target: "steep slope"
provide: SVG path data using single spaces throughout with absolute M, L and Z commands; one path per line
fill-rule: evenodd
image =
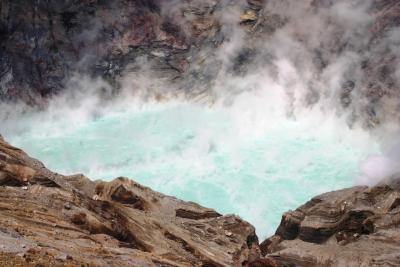
M 258 241 L 253 226 L 233 215 L 222 216 L 213 210 L 204 208 L 194 203 L 187 203 L 171 197 L 162 195 L 125 178 L 119 178 L 111 182 L 91 181 L 82 175 L 66 177 L 49 171 L 39 162 L 29 157 L 23 152 L 0 140 L 0 261 L 3 266 L 10 266 L 19 260 L 26 265 L 37 263 L 47 266 L 75 266 L 79 263 L 95 266 L 242 266 L 253 259 L 259 257 Z
M 102 78 L 107 82 L 100 90 L 116 95 L 121 90 L 137 92 L 143 89 L 146 97 L 151 96 L 161 99 L 167 95 L 183 95 L 192 99 L 207 98 L 212 100 L 221 90 L 229 94 L 236 94 L 249 88 L 263 86 L 251 80 L 252 75 L 260 73 L 278 81 L 280 76 L 284 77 L 283 86 L 289 98 L 303 106 L 311 106 L 325 98 L 334 105 L 330 109 L 349 113 L 349 123 L 360 120 L 368 127 L 374 127 L 384 122 L 395 120 L 398 124 L 398 112 L 400 100 L 398 62 L 400 2 L 391 0 L 346 1 L 308 0 L 297 1 L 257 0 L 147 1 L 137 0 L 99 1 L 14 1 L 4 0 L 0 4 L 0 100 L 20 100 L 32 104 L 45 105 L 46 98 L 66 90 L 72 90 L 83 86 L 70 81 L 76 74 Z M 295 72 L 293 77 L 290 69 L 282 68 L 281 62 L 288 62 Z M 293 92 L 299 85 L 306 92 Z
M 110 1 L 61 1 L 57 0 L 47 1 L 7 1 L 0 2 L 0 44 L 2 48 L 0 55 L 1 72 L 0 77 L 0 97 L 4 99 L 22 99 L 28 102 L 41 103 L 41 97 L 47 97 L 60 92 L 66 87 L 71 76 L 77 73 L 103 78 L 109 82 L 116 91 L 120 87 L 121 77 L 127 74 L 138 73 L 160 80 L 166 87 L 170 82 L 172 87 L 185 93 L 204 90 L 205 85 L 216 78 L 218 66 L 206 66 L 202 63 L 223 43 L 226 37 L 221 28 L 224 23 L 223 13 L 231 8 L 242 9 L 241 1 L 144 1 L 140 0 L 130 1 L 124 0 Z M 261 1 L 253 1 L 248 6 L 260 9 Z M 238 15 L 232 23 L 240 22 Z
M 400 221 L 400 184 L 398 179 L 391 179 L 373 187 L 356 187 L 328 193 L 316 197 L 294 211 L 290 211 L 283 215 L 281 223 L 275 234 L 259 245 L 253 226 L 234 215 L 222 216 L 213 210 L 157 193 L 126 178 L 118 178 L 111 182 L 92 181 L 82 175 L 66 176 L 51 172 L 39 162 L 29 157 L 22 151 L 0 140 L 0 263 L 4 266 L 66 266 L 86 265 L 92 266 L 216 266 L 280 267 L 285 266 L 398 266 L 400 262 L 400 232 L 398 228 Z
M 283 215 L 281 223 L 275 235 L 266 240 L 261 245 L 262 255 L 267 255 L 268 259 L 275 261 L 277 266 L 400 266 L 400 232 L 398 227 L 400 222 L 400 194 L 399 179 L 394 179 L 371 188 L 363 187 L 357 187 L 324 194 L 316 197 L 304 205 Z

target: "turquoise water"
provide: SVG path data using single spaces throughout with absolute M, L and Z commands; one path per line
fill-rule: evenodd
M 66 116 L 34 115 L 3 124 L 3 133 L 8 141 L 14 145 L 22 148 L 32 156 L 44 162 L 49 169 L 65 174 L 82 173 L 94 179 L 110 179 L 120 176 L 129 177 L 158 191 L 186 200 L 194 201 L 223 213 L 234 213 L 254 224 L 261 239 L 272 234 L 279 223 L 283 212 L 295 208 L 317 194 L 353 185 L 353 178 L 359 174 L 359 164 L 370 151 L 355 141 L 360 139 L 359 133 L 337 134 L 334 129 L 312 120 L 305 121 L 290 119 L 270 120 L 258 115 L 225 108 L 211 108 L 189 104 L 156 104 L 136 108 L 110 109 L 103 113 L 86 116 L 72 112 Z

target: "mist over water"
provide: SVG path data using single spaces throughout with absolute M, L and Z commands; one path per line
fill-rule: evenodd
M 274 232 L 284 212 L 297 207 L 318 194 L 358 184 L 371 185 L 400 172 L 396 165 L 400 158 L 400 146 L 393 146 L 398 138 L 397 103 L 394 97 L 382 97 L 378 102 L 373 87 L 369 95 L 366 85 L 375 77 L 365 70 L 365 63 L 381 62 L 382 55 L 398 55 L 399 29 L 381 33 L 378 38 L 371 30 L 378 15 L 373 12 L 373 1 L 339 0 L 312 4 L 319 1 L 267 1 L 265 8 L 258 11 L 263 29 L 257 22 L 251 30 L 243 26 L 239 18 L 243 15 L 242 4 L 231 5 L 229 1 L 220 1 L 213 14 L 221 26 L 210 47 L 185 55 L 191 66 L 179 84 L 170 83 L 158 72 L 153 71 L 154 60 L 165 57 L 164 52 L 147 47 L 149 55 L 139 56 L 116 78 L 117 90 L 104 80 L 88 78 L 85 74 L 68 77 L 64 92 L 47 100 L 46 108 L 41 110 L 20 104 L 0 103 L 0 132 L 8 142 L 44 162 L 49 169 L 65 174 L 82 173 L 91 178 L 109 180 L 123 175 L 158 191 L 213 208 L 222 213 L 236 213 L 254 225 L 261 240 Z M 191 36 L 188 25 L 193 16 L 179 18 L 182 2 L 170 0 L 161 5 L 161 16 L 174 18 L 189 40 Z M 191 5 L 217 5 L 212 0 L 184 2 Z M 101 27 L 94 30 L 78 37 L 92 40 Z M 398 74 L 390 84 L 398 84 Z
M 256 227 L 258 235 L 262 238 L 273 233 L 278 225 L 283 212 L 295 208 L 317 194 L 354 185 L 354 178 L 360 175 L 360 163 L 371 153 L 378 150 L 365 131 L 347 128 L 336 116 L 329 117 L 318 110 L 294 117 L 283 116 L 282 111 L 265 104 L 268 96 L 261 93 L 242 93 L 229 105 L 218 102 L 211 106 L 185 101 L 135 103 L 131 105 L 117 103 L 101 108 L 94 102 L 72 108 L 65 105 L 57 112 L 55 107 L 45 111 L 22 114 L 17 118 L 3 120 L 2 129 L 4 137 L 12 144 L 22 148 L 32 156 L 42 160 L 49 169 L 65 174 L 85 173 L 89 178 L 110 180 L 120 176 L 129 177 L 160 192 L 216 209 L 221 213 L 235 213 L 247 220 Z

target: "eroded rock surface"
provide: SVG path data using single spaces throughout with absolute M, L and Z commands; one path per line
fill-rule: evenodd
M 97 266 L 243 266 L 259 257 L 258 240 L 253 226 L 234 215 L 222 216 L 213 210 L 157 193 L 126 178 L 118 178 L 111 182 L 92 181 L 82 175 L 64 176 L 52 172 L 20 150 L 11 146 L 1 139 L 0 144 L 0 262 L 4 267 L 23 263 L 23 266 L 61 266 L 80 266 L 80 264 Z
M 399 228 L 400 220 L 400 190 L 399 183 L 393 180 L 371 188 L 365 187 L 356 187 L 328 193 L 318 196 L 296 210 L 285 213 L 275 235 L 261 243 L 262 254 L 277 266 L 400 266 L 400 232 Z
M 118 178 L 111 182 L 92 181 L 82 175 L 64 176 L 50 171 L 41 163 L 0 139 L 0 262 L 2 266 L 132 266 L 196 266 L 209 267 L 218 266 L 278 267 L 287 266 L 400 266 L 400 181 L 395 179 L 390 180 L 373 187 L 354 187 L 317 196 L 296 210 L 285 213 L 275 235 L 259 244 L 253 226 L 234 215 L 223 216 L 211 209 L 163 195 L 126 178 Z
M 71 1 L 51 0 L 43 1 L 2 0 L 0 4 L 0 100 L 20 100 L 33 105 L 45 106 L 48 98 L 66 90 L 88 90 L 87 86 L 80 84 L 81 77 L 74 79 L 75 75 L 103 79 L 104 84 L 95 89 L 106 99 L 116 95 L 124 88 L 128 91 L 161 100 L 170 97 L 183 96 L 197 101 L 212 103 L 217 92 L 223 87 L 233 94 L 249 88 L 236 88 L 231 84 L 223 84 L 232 79 L 250 78 L 254 74 L 267 72 L 273 80 L 279 70 L 278 63 L 283 60 L 291 63 L 307 89 L 304 106 L 313 105 L 327 94 L 332 96 L 339 109 L 344 108 L 349 115 L 349 123 L 360 120 L 368 127 L 374 127 L 393 119 L 400 121 L 398 107 L 400 102 L 398 65 L 399 61 L 399 50 L 400 2 L 395 0 L 350 1 L 312 0 L 291 1 L 287 0 L 205 0 L 197 1 L 126 0 L 104 1 L 99 0 Z M 337 77 L 331 71 L 341 69 L 344 73 Z M 336 64 L 350 60 L 339 68 Z M 146 85 L 142 88 L 141 81 Z

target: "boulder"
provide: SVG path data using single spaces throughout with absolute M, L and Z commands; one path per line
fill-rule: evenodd
M 398 226 L 400 222 L 399 191 L 398 180 L 394 180 L 385 181 L 374 187 L 356 187 L 323 194 L 314 198 L 304 205 L 283 215 L 280 225 L 275 235 L 262 242 L 260 246 L 263 255 L 278 266 L 400 266 L 400 233 Z

